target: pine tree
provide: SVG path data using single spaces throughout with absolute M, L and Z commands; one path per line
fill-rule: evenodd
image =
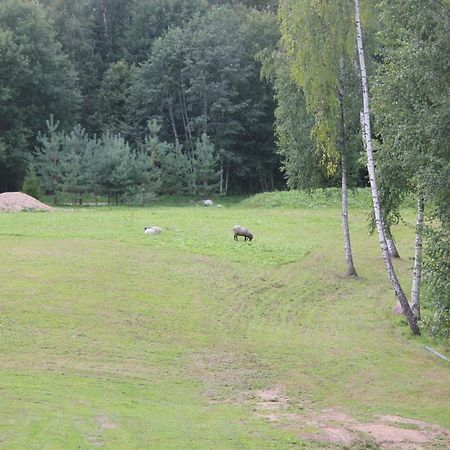
M 82 195 L 87 189 L 86 173 L 84 171 L 83 163 L 88 146 L 90 140 L 86 132 L 80 125 L 76 125 L 69 134 L 64 135 L 62 145 L 62 151 L 61 168 L 63 176 L 62 189 L 71 196 L 73 205 L 78 202 L 82 205 Z
M 206 134 L 202 134 L 201 139 L 197 140 L 194 152 L 194 161 L 192 162 L 195 181 L 195 188 L 198 194 L 206 195 L 218 190 L 219 185 L 220 173 L 218 169 L 218 160 L 215 148 Z
M 63 190 L 63 175 L 61 162 L 62 160 L 62 148 L 64 136 L 64 132 L 58 132 L 59 122 L 55 122 L 52 114 L 46 122 L 47 130 L 47 134 L 39 134 L 37 139 L 38 143 L 35 150 L 34 163 L 45 193 L 53 195 L 54 203 L 57 204 L 58 200 L 58 194 Z
M 133 183 L 132 179 L 133 157 L 128 143 L 119 135 L 114 135 L 106 132 L 100 139 L 100 143 L 97 149 L 98 153 L 96 159 L 99 178 L 99 183 L 103 192 L 107 195 L 110 200 L 113 198 L 116 204 L 119 204 L 120 197 L 131 187 Z
M 183 152 L 180 144 L 170 144 L 164 143 L 160 148 L 158 158 L 161 170 L 161 192 L 167 194 L 174 194 L 193 193 L 192 172 L 192 167 L 188 156 Z

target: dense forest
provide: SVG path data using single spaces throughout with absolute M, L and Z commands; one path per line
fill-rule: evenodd
M 264 49 L 275 47 L 279 38 L 275 2 L 208 2 L 204 0 L 73 0 L 7 1 L 0 4 L 1 92 L 0 190 L 20 189 L 30 162 L 39 173 L 45 190 L 65 192 L 93 190 L 85 182 L 93 179 L 82 170 L 75 178 L 76 166 L 96 167 L 105 177 L 108 170 L 117 181 L 114 186 L 100 185 L 99 189 L 106 194 L 123 194 L 138 185 L 145 191 L 197 193 L 207 183 L 209 190 L 238 193 L 255 192 L 283 186 L 273 132 L 274 97 L 271 86 L 260 78 L 260 65 L 255 56 Z M 112 141 L 115 156 L 126 155 L 130 163 L 113 164 L 109 148 Z M 163 176 L 177 174 L 178 182 L 159 182 L 158 171 Z M 50 167 L 59 145 L 59 167 Z M 80 150 L 88 141 L 90 147 L 89 156 Z M 150 121 L 158 128 L 157 136 L 149 128 Z M 151 154 L 152 162 L 142 160 L 143 153 Z M 42 155 L 36 161 L 31 157 L 36 151 Z M 70 186 L 63 185 L 69 171 Z
M 244 1 L 168 0 L 3 0 L 0 6 L 0 191 L 24 190 L 38 197 L 40 192 L 54 196 L 56 204 L 62 193 L 77 201 L 87 195 L 106 196 L 117 201 L 146 201 L 160 194 L 244 194 L 286 188 L 290 189 L 341 186 L 345 249 L 348 274 L 357 276 L 352 258 L 346 201 L 347 188 L 370 185 L 374 204 L 372 228 L 377 231 L 390 278 L 413 333 L 418 333 L 420 317 L 419 287 L 424 262 L 427 294 L 436 312 L 431 328 L 438 332 L 450 329 L 450 66 L 450 4 L 448 0 L 379 0 L 370 2 L 317 0 Z M 413 287 L 409 304 L 397 279 L 391 260 L 395 255 L 395 240 L 391 227 L 402 220 L 400 208 L 405 198 L 413 198 L 417 205 L 416 247 Z

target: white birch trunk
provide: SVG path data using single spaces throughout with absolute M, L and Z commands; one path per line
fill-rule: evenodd
M 344 239 L 345 257 L 347 265 L 347 275 L 356 277 L 358 276 L 353 262 L 351 246 L 348 216 L 347 186 L 346 163 L 345 158 L 346 157 L 342 156 L 342 179 L 341 194 L 342 208 L 343 230 Z
M 391 256 L 391 257 L 396 258 L 400 258 L 400 256 L 396 246 L 395 241 L 392 234 L 390 226 L 389 227 L 386 223 L 385 226 L 385 233 L 388 249 Z
M 415 318 L 420 320 L 420 287 L 422 271 L 422 238 L 424 215 L 424 202 L 423 197 L 419 195 L 417 202 L 417 215 L 416 226 L 415 249 L 415 254 L 412 286 L 411 295 L 411 308 Z
M 344 240 L 345 258 L 347 266 L 347 276 L 358 276 L 353 262 L 350 237 L 348 216 L 347 183 L 347 165 L 345 156 L 347 143 L 345 128 L 345 120 L 343 100 L 344 94 L 344 83 L 343 78 L 344 62 L 341 58 L 340 65 L 338 96 L 338 103 L 340 119 L 341 150 L 341 196 L 342 214 L 343 234 Z
M 403 291 L 395 271 L 386 241 L 384 226 L 382 218 L 377 186 L 374 160 L 372 147 L 371 134 L 370 109 L 368 84 L 363 43 L 361 22 L 359 0 L 354 0 L 355 14 L 355 21 L 358 53 L 363 96 L 363 111 L 362 115 L 363 129 L 362 131 L 367 155 L 367 166 L 369 174 L 377 231 L 385 264 L 390 280 L 412 332 L 415 335 L 421 334 L 418 326 L 417 321 L 413 314 L 408 301 Z
M 230 162 L 228 161 L 226 172 L 225 183 L 225 187 L 224 192 L 226 196 L 228 191 L 229 178 L 230 166 Z
M 392 257 L 396 258 L 400 258 L 400 256 L 395 244 L 395 242 L 392 238 L 388 238 L 387 236 L 387 243 L 389 252 Z

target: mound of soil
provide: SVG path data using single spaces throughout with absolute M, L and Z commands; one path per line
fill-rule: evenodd
M 54 209 L 51 207 L 24 193 L 18 192 L 7 192 L 0 194 L 0 212 L 8 212 L 31 211 L 50 211 Z

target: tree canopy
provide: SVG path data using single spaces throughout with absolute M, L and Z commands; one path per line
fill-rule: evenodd
M 37 133 L 45 124 L 45 119 L 54 114 L 62 124 L 69 125 L 76 121 L 80 100 L 80 94 L 77 85 L 77 77 L 69 58 L 64 54 L 42 9 L 34 3 L 24 0 L 6 0 L 0 4 L 0 181 L 2 190 L 11 190 L 18 189 L 26 170 L 30 148 L 34 145 Z

